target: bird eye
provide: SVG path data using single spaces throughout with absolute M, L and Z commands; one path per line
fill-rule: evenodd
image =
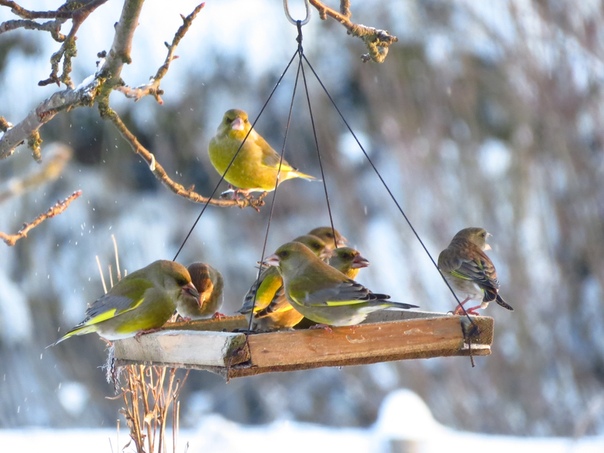
M 283 251 L 281 252 L 280 252 L 278 256 L 281 258 L 287 258 L 285 257 L 289 256 L 289 252 L 287 251 Z

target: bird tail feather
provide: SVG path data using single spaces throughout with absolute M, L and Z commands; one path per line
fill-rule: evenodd
M 508 309 L 508 310 L 512 311 L 514 310 L 512 306 L 511 306 L 500 297 L 502 296 L 497 295 L 496 302 L 496 303 L 504 308 Z

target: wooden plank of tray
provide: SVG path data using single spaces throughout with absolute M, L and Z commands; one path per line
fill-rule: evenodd
M 478 330 L 471 336 L 469 332 L 470 324 L 466 317 L 446 315 L 437 313 L 383 311 L 381 319 L 395 319 L 384 322 L 363 323 L 357 326 L 310 329 L 251 334 L 224 332 L 226 330 L 245 329 L 247 324 L 243 315 L 224 319 L 169 324 L 160 332 L 115 342 L 115 357 L 119 364 L 130 363 L 150 363 L 168 366 L 209 370 L 229 378 L 246 376 L 270 372 L 280 372 L 330 366 L 356 365 L 395 360 L 463 355 L 489 355 L 493 337 L 493 318 L 478 316 L 472 318 Z M 471 353 L 468 345 L 468 337 L 471 337 Z M 399 319 L 403 315 L 410 319 Z
M 246 335 L 242 333 L 211 332 L 184 330 L 164 330 L 159 332 L 143 335 L 138 338 L 130 338 L 114 342 L 114 357 L 123 363 L 146 363 L 181 368 L 188 368 L 194 366 L 222 367 L 226 368 L 238 363 L 249 361 L 249 351 L 246 341 Z
M 270 372 L 290 371 L 327 366 L 341 366 L 365 364 L 397 360 L 464 355 L 470 355 L 470 350 L 461 327 L 466 324 L 466 318 L 455 316 L 424 318 L 364 324 L 348 327 L 332 327 L 331 331 L 322 329 L 311 329 L 296 331 L 284 331 L 265 334 L 248 335 L 250 362 L 245 362 L 231 368 L 227 373 L 227 377 L 238 377 Z M 486 317 L 472 317 L 478 330 L 471 338 L 471 352 L 474 356 L 490 354 L 490 347 L 493 337 L 493 319 Z

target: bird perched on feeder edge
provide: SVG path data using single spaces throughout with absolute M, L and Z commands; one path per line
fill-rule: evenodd
M 75 335 L 82 335 L 95 332 L 104 339 L 110 341 L 136 336 L 158 330 L 172 316 L 179 301 L 186 298 L 198 298 L 199 294 L 191 281 L 190 275 L 186 268 L 180 264 L 172 261 L 158 260 L 128 275 L 115 284 L 108 292 L 92 303 L 86 311 L 85 319 L 50 346 L 53 346 Z
M 496 270 L 491 260 L 483 251 L 492 249 L 486 242 L 490 235 L 484 228 L 470 227 L 461 230 L 454 236 L 447 248 L 440 253 L 438 259 L 438 266 L 448 282 L 456 292 L 463 294 L 465 298 L 455 310 L 455 314 L 462 314 L 464 304 L 471 300 L 481 300 L 480 304 L 466 310 L 467 313 L 477 315 L 476 310 L 480 308 L 485 309 L 492 300 L 508 310 L 514 310 L 499 294 L 500 284 L 498 280 Z
M 252 286 L 244 298 L 244 303 L 239 312 L 252 317 L 252 329 L 264 331 L 278 329 L 291 328 L 301 321 L 303 316 L 290 305 L 285 296 L 283 289 L 283 280 L 276 267 L 271 266 L 263 270 L 259 278 Z M 330 256 L 324 242 L 316 236 L 308 234 L 296 238 L 292 241 L 302 243 L 321 259 L 326 259 Z
M 390 296 L 383 294 L 376 294 L 322 261 L 311 252 L 307 247 L 295 242 L 290 242 L 279 247 L 276 252 L 265 260 L 267 265 L 277 266 L 283 278 L 285 294 L 292 306 L 307 318 L 320 324 L 334 326 L 347 326 L 361 323 L 370 312 L 390 308 L 396 308 L 400 309 L 417 308 L 417 306 L 399 302 L 388 301 Z
M 225 316 L 218 312 L 223 302 L 223 291 L 224 283 L 223 278 L 220 272 L 208 264 L 200 262 L 196 262 L 189 265 L 186 269 L 190 272 L 192 282 L 199 292 L 199 298 L 195 299 L 191 298 L 182 298 L 178 300 L 176 310 L 185 321 L 192 320 L 214 318 L 221 318 Z

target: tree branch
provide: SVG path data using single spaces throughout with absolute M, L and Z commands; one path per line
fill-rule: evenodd
M 79 1 L 69 0 L 63 5 L 55 11 L 34 11 L 28 10 L 22 7 L 15 2 L 10 0 L 0 0 L 0 6 L 5 6 L 10 7 L 12 12 L 23 19 L 33 20 L 34 19 L 72 19 L 75 15 L 87 12 L 90 13 L 99 6 L 105 3 L 108 0 L 83 0 Z
M 59 112 L 65 110 L 70 110 L 75 107 L 84 106 L 89 107 L 93 105 L 96 92 L 100 82 L 98 78 L 95 78 L 87 84 L 74 89 L 69 88 L 55 93 L 45 100 L 33 110 L 18 124 L 9 128 L 0 138 L 0 159 L 4 159 L 10 156 L 14 153 L 15 148 L 31 137 L 36 138 L 39 128 L 51 120 Z M 38 146 L 41 143 L 36 141 Z
M 382 63 L 388 54 L 389 46 L 398 40 L 397 36 L 391 35 L 386 31 L 377 29 L 363 25 L 353 23 L 350 19 L 351 15 L 349 1 L 347 0 L 341 0 L 341 4 L 340 8 L 342 12 L 339 12 L 325 5 L 319 0 L 309 0 L 310 4 L 317 9 L 322 20 L 326 20 L 328 16 L 341 23 L 348 31 L 348 33 L 363 40 L 369 51 L 369 53 L 361 56 L 362 61 L 366 62 L 372 60 L 378 63 Z
M 27 223 L 15 234 L 10 235 L 0 231 L 0 238 L 9 246 L 13 246 L 19 240 L 26 237 L 29 232 L 47 219 L 55 216 L 63 212 L 70 204 L 73 201 L 81 195 L 83 191 L 78 190 L 63 201 L 59 201 L 46 212 L 41 214 L 35 219 L 31 223 Z
M 44 31 L 48 31 L 56 42 L 63 42 L 66 36 L 60 33 L 61 23 L 55 20 L 45 22 L 41 24 L 31 20 L 19 19 L 21 20 L 11 20 L 1 23 L 0 24 L 0 34 L 20 28 Z
M 149 83 L 133 88 L 126 86 L 118 86 L 116 90 L 122 92 L 126 97 L 134 99 L 136 101 L 147 95 L 152 95 L 161 106 L 164 103 L 160 96 L 164 93 L 159 87 L 162 78 L 167 74 L 171 62 L 179 56 L 173 56 L 176 48 L 191 26 L 193 21 L 201 10 L 205 5 L 205 3 L 201 3 L 194 9 L 192 13 L 185 17 L 181 15 L 183 23 L 176 33 L 171 44 L 165 43 L 166 47 L 168 48 L 168 52 L 163 64 L 157 71 L 155 76 L 151 77 Z

